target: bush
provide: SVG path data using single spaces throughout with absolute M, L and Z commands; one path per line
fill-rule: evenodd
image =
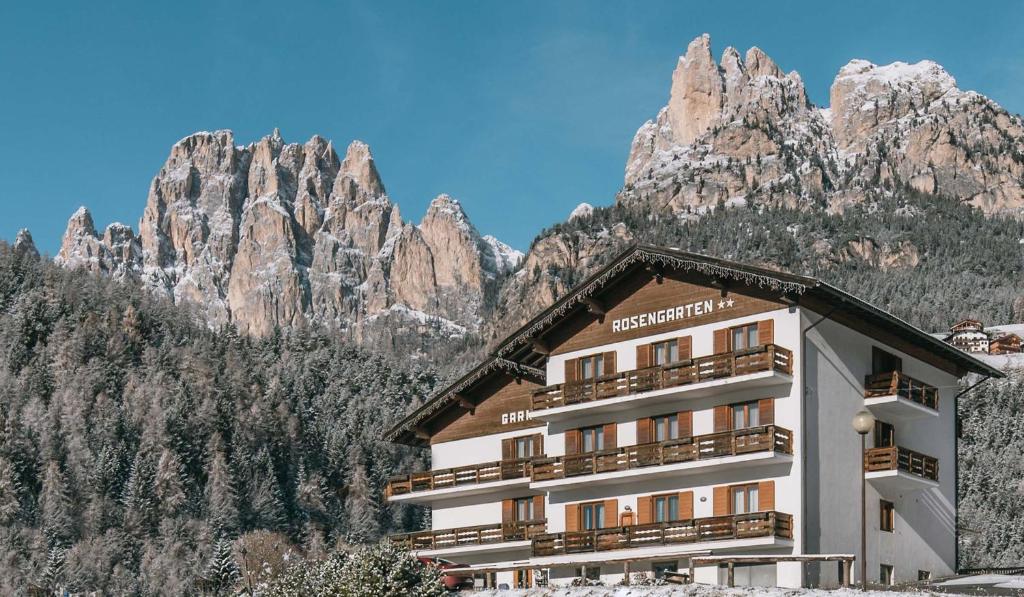
M 322 561 L 300 563 L 292 566 L 280 577 L 270 583 L 261 594 L 271 597 L 407 597 L 439 597 L 445 593 L 441 572 L 432 566 L 423 564 L 406 551 L 387 542 L 361 547 L 348 554 L 338 553 Z

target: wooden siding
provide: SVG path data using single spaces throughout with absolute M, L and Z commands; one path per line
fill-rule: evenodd
M 737 287 L 736 291 L 729 292 L 724 300 L 733 300 L 733 306 L 719 309 L 717 304 L 723 299 L 720 289 L 681 280 L 666 276 L 660 284 L 646 272 L 640 271 L 621 281 L 602 295 L 599 300 L 606 306 L 606 313 L 601 316 L 580 312 L 568 318 L 545 336 L 544 340 L 555 355 L 676 330 L 775 310 L 782 307 L 783 303 L 756 289 Z M 612 321 L 707 300 L 713 300 L 716 307 L 709 313 L 617 332 L 612 332 Z
M 449 414 L 431 426 L 432 435 L 430 440 L 432 444 L 488 435 L 502 432 L 533 428 L 543 426 L 542 422 L 529 419 L 502 424 L 502 414 L 525 412 L 531 410 L 532 394 L 540 385 L 524 379 L 517 381 L 509 376 L 502 375 L 467 396 L 470 401 L 475 403 L 475 410 L 469 411 L 454 407 Z

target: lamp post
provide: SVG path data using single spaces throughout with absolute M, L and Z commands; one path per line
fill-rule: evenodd
M 862 410 L 853 417 L 852 424 L 855 431 L 860 435 L 861 442 L 859 471 L 861 486 L 861 563 L 860 569 L 862 591 L 867 591 L 866 524 L 866 479 L 864 467 L 864 462 L 866 446 L 866 435 L 874 428 L 875 418 L 868 410 Z

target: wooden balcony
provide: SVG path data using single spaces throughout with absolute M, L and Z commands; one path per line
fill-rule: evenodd
M 793 523 L 791 515 L 773 511 L 724 516 L 592 530 L 537 535 L 532 539 L 533 556 L 546 556 L 604 551 L 727 540 L 768 537 L 793 538 Z
M 536 459 L 532 465 L 532 478 L 534 482 L 648 467 L 653 467 L 762 452 L 779 452 L 792 455 L 792 431 L 772 425 L 751 428 L 638 445 L 582 454 Z
M 518 459 L 486 463 L 461 467 L 420 472 L 390 478 L 385 487 L 385 498 L 459 487 L 471 487 L 498 481 L 519 479 L 528 480 L 532 470 L 531 464 L 533 459 Z
M 524 522 L 509 524 L 495 524 L 440 530 L 430 530 L 411 533 L 391 535 L 389 538 L 391 542 L 413 551 L 436 550 L 450 550 L 458 548 L 527 541 L 546 532 L 546 518 Z
M 939 392 L 937 388 L 919 381 L 901 372 L 894 371 L 880 374 L 866 376 L 864 384 L 865 389 L 864 394 L 867 405 L 871 406 L 874 401 L 880 403 L 880 399 L 895 397 L 937 412 L 938 406 Z
M 743 350 L 695 358 L 670 364 L 610 374 L 594 379 L 548 386 L 534 391 L 531 408 L 536 412 L 554 408 L 597 401 L 651 391 L 692 385 L 697 383 L 766 372 L 792 373 L 792 353 L 787 349 L 771 344 Z
M 939 463 L 937 459 L 902 447 L 894 447 L 872 448 L 865 451 L 864 462 L 865 473 L 869 479 L 885 488 L 909 490 L 935 486 L 938 482 Z

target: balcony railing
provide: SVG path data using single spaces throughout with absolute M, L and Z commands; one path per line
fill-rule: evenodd
M 784 348 L 770 344 L 747 349 L 696 358 L 665 365 L 605 375 L 595 379 L 554 385 L 538 389 L 533 393 L 532 406 L 534 411 L 657 390 L 683 386 L 700 382 L 769 371 L 792 373 L 792 352 Z
M 901 372 L 895 371 L 865 376 L 865 397 L 870 398 L 895 395 L 933 409 L 937 409 L 938 403 L 938 389 L 915 379 Z
M 528 478 L 531 472 L 531 463 L 533 459 L 515 459 L 461 467 L 420 472 L 390 478 L 385 488 L 385 497 L 389 497 L 418 492 L 479 484 L 494 481 Z
M 533 556 L 544 556 L 625 549 L 735 539 L 755 538 L 775 536 L 792 539 L 793 524 L 791 515 L 773 511 L 723 516 L 592 530 L 538 535 L 532 539 Z
M 546 532 L 546 519 L 508 524 L 494 524 L 442 530 L 430 530 L 389 536 L 391 542 L 411 550 L 432 550 L 468 546 L 485 545 L 529 540 Z
M 751 428 L 638 445 L 581 454 L 536 459 L 533 464 L 532 481 L 541 481 L 616 471 L 702 460 L 752 453 L 775 451 L 792 454 L 792 431 L 772 425 Z
M 890 447 L 874 448 L 866 450 L 864 460 L 865 472 L 888 471 L 898 470 L 938 482 L 938 473 L 939 465 L 937 459 L 902 447 L 894 446 Z

